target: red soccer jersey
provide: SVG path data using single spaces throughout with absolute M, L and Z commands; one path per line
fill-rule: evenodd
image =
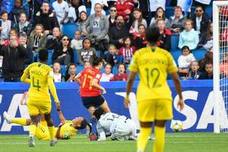
M 98 89 L 91 86 L 92 81 L 95 79 L 99 80 L 98 81 L 98 83 L 100 83 L 101 75 L 100 71 L 97 69 L 96 68 L 88 67 L 89 68 L 85 68 L 81 73 L 81 79 L 80 77 L 81 82 L 80 91 L 80 96 L 83 97 L 92 97 L 101 95 L 101 91 Z

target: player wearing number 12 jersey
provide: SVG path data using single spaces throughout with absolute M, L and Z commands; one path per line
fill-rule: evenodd
M 172 119 L 172 101 L 171 92 L 168 85 L 166 80 L 168 74 L 171 74 L 179 97 L 178 105 L 181 111 L 184 106 L 179 79 L 177 72 L 177 68 L 171 55 L 169 52 L 156 46 L 160 33 L 158 28 L 149 28 L 146 33 L 146 37 L 149 44 L 148 46 L 137 51 L 134 55 L 131 63 L 129 68 L 130 74 L 128 79 L 127 90 L 125 101 L 125 105 L 128 106 L 130 103 L 129 96 L 136 74 L 138 73 L 140 77 L 140 81 L 137 90 L 137 99 L 138 113 L 140 124 L 140 133 L 137 140 L 137 152 L 144 152 L 149 137 L 151 133 L 151 127 L 154 122 L 155 141 L 153 147 L 153 152 L 163 152 L 164 148 L 165 134 L 165 121 Z
M 49 92 L 49 89 L 54 98 L 57 108 L 57 110 L 60 110 L 60 103 L 57 95 L 56 90 L 53 79 L 53 72 L 51 68 L 47 65 L 44 63 L 47 61 L 48 55 L 48 51 L 46 50 L 40 50 L 39 53 L 39 58 L 40 62 L 35 62 L 30 65 L 25 69 L 21 79 L 22 82 L 25 82 L 30 84 L 28 100 L 27 104 L 30 117 L 32 121 L 32 123 L 29 127 L 29 146 L 34 148 L 35 144 L 35 140 L 34 138 L 36 131 L 37 126 L 39 122 L 40 117 L 38 116 L 43 115 L 44 115 L 48 128 L 50 136 L 50 146 L 54 146 L 56 144 L 55 133 L 53 122 L 51 118 L 50 111 L 51 113 L 51 100 Z
M 103 95 L 106 91 L 100 84 L 101 75 L 100 70 L 101 69 L 103 65 L 103 61 L 102 58 L 95 58 L 92 62 L 92 66 L 90 67 L 85 68 L 81 73 L 76 79 L 79 81 L 80 87 L 80 94 L 83 104 L 87 109 L 88 110 L 92 117 L 91 121 L 93 130 L 93 133 L 96 133 L 96 119 L 94 119 L 93 114 L 96 109 L 96 108 L 100 107 L 106 112 L 110 112 L 110 110 L 107 103 L 103 97 L 102 94 L 103 92 Z

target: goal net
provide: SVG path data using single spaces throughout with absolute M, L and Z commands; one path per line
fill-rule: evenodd
M 216 102 L 216 107 L 214 112 L 216 116 L 216 122 L 214 126 L 214 132 L 218 133 L 221 132 L 228 132 L 228 78 L 228 1 L 214 1 L 213 4 L 213 63 L 214 77 L 213 84 L 214 98 L 214 102 Z

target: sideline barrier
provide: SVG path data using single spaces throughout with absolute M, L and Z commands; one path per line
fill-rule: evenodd
M 213 113 L 214 104 L 213 100 L 212 87 L 213 84 L 211 80 L 186 80 L 182 81 L 183 93 L 186 105 L 184 110 L 180 112 L 178 111 L 176 106 L 174 106 L 174 112 L 173 110 L 175 120 L 182 120 L 184 125 L 184 131 L 189 132 L 209 132 L 213 131 L 213 124 L 215 121 Z M 29 118 L 26 106 L 19 103 L 23 92 L 28 89 L 28 85 L 21 83 L 0 83 L 0 134 L 19 134 L 24 133 L 29 128 L 25 127 L 20 127 L 13 124 L 7 124 L 3 119 L 3 112 L 6 111 L 13 117 L 24 117 Z M 56 85 L 58 94 L 61 102 L 62 110 L 64 114 L 67 119 L 72 119 L 76 116 L 84 116 L 89 119 L 89 115 L 87 111 L 83 106 L 79 94 L 79 88 L 77 84 L 71 83 L 57 83 Z M 112 111 L 119 114 L 128 116 L 137 121 L 136 102 L 135 93 L 131 92 L 130 98 L 133 104 L 129 110 L 123 107 L 123 98 L 125 95 L 125 90 L 126 82 L 111 82 L 107 83 L 101 83 L 106 89 L 108 93 L 104 95 Z M 177 99 L 175 90 L 174 85 L 172 81 L 168 81 L 173 93 L 174 105 L 176 105 Z M 52 116 L 54 120 L 55 125 L 58 125 L 59 121 L 57 115 L 54 104 L 53 105 Z M 137 81 L 134 85 L 133 90 L 135 92 L 137 85 Z M 167 125 L 167 130 L 170 131 L 170 121 Z

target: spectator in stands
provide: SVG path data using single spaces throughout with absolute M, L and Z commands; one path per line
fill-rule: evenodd
M 8 20 L 8 13 L 6 11 L 2 11 L 1 15 L 0 26 L 0 38 L 1 40 L 5 40 L 9 38 L 9 32 L 11 29 L 11 22 L 12 21 Z
M 109 53 L 105 54 L 105 61 L 113 67 L 113 66 L 118 64 L 123 63 L 123 57 L 118 54 L 118 50 L 115 45 L 111 44 L 109 46 L 108 52 Z
M 52 58 L 52 61 L 58 62 L 62 65 L 69 65 L 69 64 L 74 62 L 74 57 L 73 50 L 70 46 L 70 41 L 69 37 L 68 37 L 65 35 L 63 35 L 61 39 L 61 44 L 60 48 L 55 48 L 54 51 Z
M 194 56 L 191 52 L 191 51 L 188 46 L 184 46 L 182 49 L 182 56 L 181 54 L 178 58 L 178 70 L 180 77 L 186 77 L 189 71 L 190 64 L 194 61 L 196 60 Z
M 90 14 L 94 14 L 95 12 L 96 11 L 92 8 L 95 8 L 96 3 L 99 3 L 102 7 L 101 13 L 104 15 L 106 15 L 106 13 L 107 12 L 103 11 L 108 9 L 108 5 L 107 0 L 90 0 L 91 4 L 91 9 L 92 7 Z
M 199 79 L 199 77 L 201 73 L 199 70 L 199 65 L 198 61 L 193 61 L 192 63 L 191 61 L 190 68 L 187 78 L 189 80 L 194 80 Z
M 222 58 L 222 62 L 220 64 L 220 72 L 223 76 L 227 78 L 228 76 L 228 69 L 227 71 L 228 67 L 228 52 L 226 52 L 223 59 Z
M 171 16 L 169 20 L 170 28 L 171 26 L 171 31 L 174 33 L 180 33 L 184 28 L 184 23 L 185 17 L 183 15 L 182 8 L 180 6 L 176 6 L 174 9 L 174 16 Z
M 59 62 L 54 62 L 53 65 L 53 72 L 54 82 L 62 82 L 63 78 L 61 72 L 61 66 Z
M 148 11 L 149 9 L 148 18 L 148 23 L 150 23 L 150 22 L 152 18 L 152 17 L 156 16 L 157 12 L 157 11 L 160 7 L 163 11 L 165 10 L 166 0 L 149 0 L 148 8 L 149 6 Z
M 31 46 L 27 44 L 27 34 L 22 32 L 21 34 L 20 32 L 19 39 L 19 44 L 25 48 L 27 53 L 26 54 L 25 60 L 25 64 L 28 65 L 32 63 L 33 61 L 33 54 Z
M 149 24 L 152 17 L 152 14 L 151 14 L 149 19 L 148 16 L 149 18 L 149 14 L 150 8 L 149 10 L 150 5 L 148 4 L 151 3 L 147 0 L 138 0 L 138 4 L 139 8 L 142 12 L 143 19 L 144 17 L 146 19 L 148 24 Z
M 41 24 L 37 24 L 35 27 L 35 28 L 31 33 L 29 37 L 29 44 L 31 47 L 33 51 L 33 56 L 35 61 L 37 61 L 38 50 L 39 52 L 42 49 L 46 48 L 46 36 L 43 32 L 43 26 Z
M 44 32 L 46 35 L 50 33 L 54 27 L 59 27 L 59 25 L 57 19 L 55 15 L 50 8 L 49 3 L 46 1 L 45 1 L 42 3 L 41 10 L 36 13 L 35 16 L 34 25 L 41 24 L 42 26 L 43 24 Z
M 68 18 L 66 17 L 68 17 L 69 7 L 67 2 L 63 0 L 55 0 L 57 1 L 53 2 L 52 6 L 54 9 L 54 11 L 58 21 L 59 26 L 60 24 L 60 29 L 62 29 L 62 24 L 66 23 L 68 22 Z
M 14 26 L 14 27 L 17 31 L 19 33 L 25 32 L 28 36 L 29 35 L 32 29 L 32 25 L 28 20 L 27 22 L 27 17 L 25 13 L 23 11 L 21 14 L 20 12 L 19 18 L 19 22 L 15 23 Z
M 75 50 L 79 50 L 82 49 L 82 41 L 83 41 L 81 37 L 81 32 L 80 31 L 76 31 L 74 37 L 75 38 L 71 40 L 71 48 Z
M 65 80 L 65 81 L 70 82 L 74 82 L 74 80 L 76 76 L 76 65 L 72 63 L 68 66 L 66 73 Z
M 147 43 L 145 35 L 146 29 L 145 25 L 141 24 L 137 27 L 139 28 L 139 33 L 134 35 L 133 36 L 133 43 L 136 49 L 136 50 L 141 48 L 146 47 Z
M 162 48 L 168 51 L 170 51 L 171 45 L 171 34 L 172 34 L 170 30 L 170 29 L 167 28 L 165 22 L 166 21 L 162 19 L 158 19 L 157 22 L 157 27 L 158 27 L 160 32 L 160 36 L 158 42 L 158 44 L 157 45 Z
M 95 6 L 95 14 L 91 14 L 93 15 L 89 16 L 88 21 L 86 25 L 87 27 L 88 35 L 93 45 L 94 43 L 95 48 L 97 51 L 101 51 L 102 56 L 104 52 L 107 51 L 108 47 L 109 38 L 108 34 L 109 24 L 108 18 L 104 15 L 102 13 L 102 5 L 98 3 L 96 3 Z
M 201 35 L 198 46 L 199 48 L 202 47 L 206 49 L 206 50 L 210 50 L 213 46 L 213 23 L 209 23 L 211 24 L 209 25 L 207 31 Z
M 127 81 L 128 76 L 126 72 L 126 68 L 124 64 L 119 64 L 118 67 L 118 74 L 114 75 L 114 77 L 110 80 L 113 81 Z
M 123 41 L 124 42 L 124 46 L 120 48 L 119 53 L 120 56 L 123 56 L 123 63 L 126 64 L 130 64 L 132 58 L 135 51 L 135 47 L 133 46 L 132 45 L 131 39 L 130 37 L 126 37 Z
M 18 37 L 16 36 L 10 36 L 9 43 L 9 45 L 5 46 L 0 46 L 0 56 L 3 56 L 3 62 L 2 66 L 3 72 L 3 77 L 5 82 L 16 82 L 20 81 L 20 78 L 23 72 L 25 66 L 24 64 L 25 58 L 27 54 L 26 50 L 23 46 L 18 43 Z
M 0 45 L 7 46 L 10 44 L 10 43 L 9 39 L 0 39 Z M 18 36 L 18 34 L 16 30 L 14 29 L 10 29 L 9 33 L 9 37 L 14 36 Z
M 77 50 L 79 51 L 79 63 L 82 65 L 84 65 L 85 62 L 92 62 L 93 60 L 96 56 L 96 50 L 91 46 L 92 44 L 91 45 L 91 40 L 87 38 L 85 38 L 82 43 L 83 48 L 81 50 Z
M 142 24 L 146 27 L 147 27 L 147 23 L 145 19 L 143 19 L 141 10 L 137 8 L 136 9 L 135 8 L 133 12 L 134 20 L 130 28 L 129 33 L 133 34 L 131 35 L 138 34 L 139 30 L 138 27 L 141 23 Z
M 117 0 L 116 3 L 117 14 L 119 17 L 119 15 L 123 16 L 125 21 L 128 20 L 130 15 L 134 9 L 134 4 L 135 6 L 134 1 L 136 0 Z
M 68 15 L 66 20 L 70 23 L 73 23 L 78 21 L 79 17 L 79 8 L 82 7 L 86 7 L 82 5 L 82 0 L 69 0 L 71 1 L 67 3 L 69 3 L 69 8 Z
M 88 33 L 86 28 L 86 24 L 88 17 L 87 18 L 87 13 L 84 11 L 83 10 L 80 14 L 80 17 L 78 21 L 79 25 L 78 29 L 81 33 L 82 37 L 86 37 Z
M 182 8 L 182 12 L 183 11 L 185 16 L 188 17 L 190 16 L 192 4 L 193 2 L 193 0 L 177 0 L 177 6 L 180 6 Z M 175 4 L 175 1 L 171 1 L 174 2 Z
M 112 79 L 114 75 L 112 73 L 112 66 L 110 64 L 106 64 L 105 67 L 105 71 L 106 72 L 102 73 L 101 80 L 99 81 L 104 82 L 108 82 Z
M 208 32 L 207 31 L 210 21 L 209 17 L 205 14 L 203 9 L 202 6 L 196 6 L 195 13 L 192 18 L 193 24 L 193 28 L 201 34 L 206 33 L 204 32 Z
M 165 20 L 166 27 L 170 27 L 169 22 L 169 21 L 165 16 L 165 12 L 163 8 L 161 7 L 159 7 L 156 9 L 155 16 L 151 19 L 150 24 L 150 28 L 151 26 L 155 27 L 158 19 L 162 19 Z
M 125 23 L 123 16 L 119 16 L 121 15 L 117 16 L 116 23 L 117 24 L 113 27 L 111 27 L 109 31 L 110 43 L 115 45 L 118 49 L 119 48 L 123 45 L 123 39 L 128 36 L 129 36 L 129 31 L 126 26 Z
M 52 31 L 52 34 L 48 35 L 47 38 L 46 48 L 50 50 L 56 50 L 61 47 L 61 42 L 62 34 L 59 27 L 54 27 Z
M 115 26 L 116 25 L 117 11 L 116 7 L 115 6 L 111 6 L 109 12 L 110 10 L 110 15 L 108 16 L 109 22 L 109 29 Z
M 19 22 L 19 18 L 20 14 L 25 12 L 25 11 L 22 5 L 22 0 L 15 0 L 14 2 L 14 6 L 9 15 L 11 17 L 9 17 L 11 21 L 15 24 Z
M 199 79 L 213 79 L 213 64 L 211 62 L 207 62 L 209 63 L 206 63 L 205 68 L 205 72 L 202 72 L 199 77 Z
M 200 69 L 198 69 L 202 72 L 205 72 L 204 69 L 205 71 L 205 67 L 206 63 L 213 63 L 213 53 L 214 52 L 210 51 L 206 53 L 203 59 L 202 58 L 199 62 Z
M 187 46 L 191 49 L 189 50 L 193 50 L 197 47 L 199 40 L 199 36 L 198 32 L 193 29 L 192 26 L 192 20 L 187 19 L 185 22 L 185 30 L 180 33 L 179 42 L 178 46 L 180 49 L 184 46 Z

